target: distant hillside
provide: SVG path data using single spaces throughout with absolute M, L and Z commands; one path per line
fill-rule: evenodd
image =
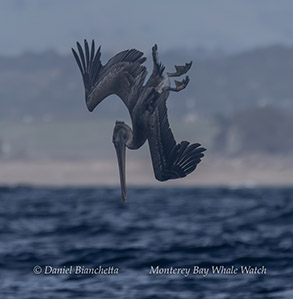
M 172 95 L 169 101 L 170 113 L 173 117 L 186 117 L 191 118 L 200 115 L 212 115 L 223 114 L 228 115 L 251 106 L 261 106 L 272 105 L 288 111 L 293 111 L 293 49 L 280 46 L 272 46 L 267 48 L 257 49 L 232 56 L 217 55 L 213 58 L 182 51 L 177 53 L 172 52 L 160 53 L 161 60 L 166 64 L 168 71 L 173 71 L 173 64 L 181 64 L 193 60 L 194 64 L 189 74 L 191 79 L 190 83 L 186 90 Z M 80 74 L 71 55 L 63 56 L 51 51 L 40 54 L 26 53 L 17 57 L 0 57 L 0 117 L 5 120 L 34 119 L 81 119 L 90 117 L 85 106 L 83 89 Z M 114 118 L 120 116 L 121 105 L 106 101 L 102 106 L 103 113 L 98 115 Z M 102 53 L 102 61 L 110 57 L 109 53 Z M 152 66 L 149 55 L 147 65 Z
M 227 114 L 253 106 L 260 106 L 273 105 L 281 108 L 285 110 L 293 110 L 293 48 L 288 48 L 280 46 L 273 46 L 268 48 L 258 49 L 233 56 L 200 62 L 197 68 L 193 70 L 192 77 L 195 83 L 195 97 L 197 101 L 197 107 L 208 113 L 223 113 Z
M 211 147 L 216 152 L 221 152 L 230 155 L 240 155 L 257 152 L 271 155 L 280 154 L 293 154 L 293 140 L 292 136 L 293 128 L 293 120 L 292 115 L 280 110 L 281 109 L 271 106 L 267 106 L 265 107 L 253 107 L 238 112 L 229 117 L 220 117 L 216 118 L 216 125 L 218 129 L 218 133 L 213 137 L 213 144 Z

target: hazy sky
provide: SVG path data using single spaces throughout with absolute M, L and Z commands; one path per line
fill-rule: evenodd
M 293 13 L 293 1 L 289 0 L 182 0 L 151 0 L 145 1 L 133 0 L 0 0 L 0 54 L 17 54 L 27 50 L 39 52 L 48 49 L 55 49 L 66 53 L 76 40 L 89 39 L 93 38 L 107 50 L 116 51 L 125 48 L 136 47 L 146 52 L 156 41 L 162 50 L 182 47 L 189 48 L 202 47 L 210 49 L 220 48 L 227 51 L 235 51 L 279 43 L 287 45 L 293 45 L 292 17 Z

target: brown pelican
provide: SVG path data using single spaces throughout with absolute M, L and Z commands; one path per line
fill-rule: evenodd
M 148 140 L 154 172 L 156 179 L 162 181 L 184 177 L 194 171 L 204 154 L 205 148 L 201 147 L 199 143 L 191 144 L 185 140 L 177 144 L 171 131 L 167 116 L 166 101 L 170 91 L 179 91 L 185 88 L 189 81 L 188 75 L 181 81 L 175 81 L 175 87 L 170 86 L 169 77 L 177 77 L 183 75 L 190 69 L 192 62 L 188 63 L 183 66 L 175 66 L 176 73 L 164 73 L 165 66 L 158 61 L 157 44 L 152 48 L 153 66 L 153 71 L 148 81 L 144 84 L 147 73 L 146 68 L 142 64 L 146 59 L 141 52 L 135 49 L 122 51 L 113 57 L 103 66 L 100 61 L 101 47 L 96 51 L 94 40 L 90 47 L 85 39 L 84 48 L 77 42 L 78 53 L 73 48 L 72 51 L 82 75 L 85 91 L 85 98 L 87 107 L 91 112 L 103 99 L 112 94 L 118 95 L 127 107 L 132 121 L 132 129 L 124 122 L 116 121 L 113 134 L 113 141 L 116 151 L 118 161 L 122 196 L 123 201 L 126 201 L 125 154 L 126 147 L 133 150 L 139 148 Z

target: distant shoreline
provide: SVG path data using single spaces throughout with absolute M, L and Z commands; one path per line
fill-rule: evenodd
M 292 178 L 293 176 L 293 157 L 286 158 L 280 157 L 260 156 L 251 156 L 249 157 L 224 159 L 217 157 L 205 157 L 195 172 L 184 178 L 165 182 L 158 182 L 154 177 L 151 162 L 150 160 L 134 160 L 128 159 L 127 164 L 127 182 L 129 186 L 177 187 L 223 186 L 234 187 L 242 186 L 246 187 L 261 186 L 293 186 Z M 119 186 L 119 177 L 116 159 L 111 160 L 38 160 L 34 161 L 18 160 L 4 160 L 0 161 L 0 185 L 24 185 L 57 186 Z

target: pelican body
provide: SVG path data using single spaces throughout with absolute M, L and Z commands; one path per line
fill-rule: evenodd
M 171 87 L 169 77 L 178 77 L 184 74 L 190 69 L 192 62 L 187 63 L 183 66 L 175 66 L 177 72 L 171 73 L 164 73 L 165 67 L 158 61 L 157 44 L 152 48 L 153 70 L 149 79 L 145 82 L 147 71 L 143 64 L 146 59 L 141 52 L 135 49 L 122 51 L 114 56 L 103 66 L 100 61 L 101 47 L 96 51 L 94 40 L 89 48 L 88 41 L 84 40 L 84 49 L 77 41 L 77 51 L 71 49 L 82 75 L 85 91 L 86 104 L 89 111 L 93 111 L 98 104 L 109 95 L 114 94 L 120 97 L 128 109 L 132 124 L 132 128 L 121 121 L 116 121 L 113 133 L 113 143 L 116 150 L 119 170 L 122 198 L 125 203 L 127 198 L 125 168 L 125 156 L 126 148 L 134 150 L 140 148 L 148 139 L 155 178 L 160 181 L 184 177 L 194 171 L 204 154 L 205 149 L 198 143 L 191 144 L 185 140 L 177 144 L 169 125 L 166 104 L 170 91 L 178 92 L 186 87 L 189 81 L 188 75 L 181 81 L 175 81 L 175 87 Z

